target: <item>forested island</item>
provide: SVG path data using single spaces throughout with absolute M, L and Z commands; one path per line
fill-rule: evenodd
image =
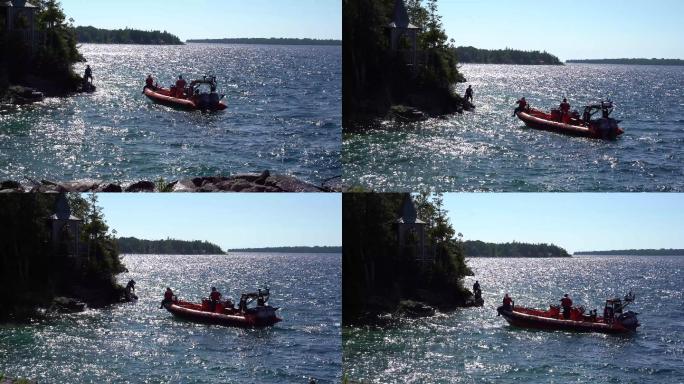
M 122 237 L 116 239 L 119 251 L 125 254 L 164 254 L 187 255 L 199 255 L 203 254 L 216 255 L 225 253 L 218 245 L 205 241 L 189 241 L 172 239 L 158 240 L 148 240 L 138 239 L 134 237 Z
M 342 46 L 342 40 L 326 39 L 294 38 L 224 38 L 222 39 L 190 39 L 186 41 L 189 43 L 202 43 L 225 44 L 244 44 L 248 45 L 252 44 L 257 45 L 303 45 L 326 46 Z
M 496 50 L 479 49 L 471 46 L 467 47 L 460 46 L 454 49 L 460 63 L 504 64 L 533 65 L 563 65 L 563 62 L 553 55 L 547 52 L 514 50 L 509 48 Z
M 490 243 L 479 241 L 468 240 L 462 242 L 463 250 L 466 257 L 528 257 L 532 258 L 547 257 L 571 257 L 571 255 L 564 249 L 555 245 L 542 243 L 540 244 L 534 244 L 517 242 L 499 243 Z
M 3 293 L 0 297 L 0 321 L 22 321 L 41 315 L 36 309 L 54 307 L 58 296 L 63 296 L 84 302 L 93 308 L 117 302 L 122 299 L 123 289 L 116 283 L 115 276 L 126 270 L 119 258 L 115 242 L 105 222 L 101 209 L 97 204 L 97 196 L 91 195 L 87 200 L 77 194 L 67 195 L 33 193 L 29 194 L 5 194 L 0 197 L 0 255 L 0 277 L 3 283 Z M 61 299 L 59 306 L 70 301 Z
M 371 126 L 378 127 L 378 122 L 390 114 L 393 106 L 404 106 L 410 117 L 425 114 L 435 116 L 473 109 L 473 105 L 454 92 L 454 84 L 466 81 L 458 70 L 456 54 L 443 28 L 436 0 L 407 2 L 405 8 L 403 3 L 392 0 L 348 0 L 343 5 L 343 131 L 348 132 L 362 131 Z M 413 47 L 414 34 L 416 43 Z
M 631 256 L 684 256 L 684 249 L 631 249 L 627 250 L 616 250 L 594 251 L 582 251 L 574 252 L 574 255 L 608 255 Z
M 296 247 L 274 247 L 252 248 L 233 249 L 229 249 L 228 252 L 262 253 L 342 253 L 342 247 L 338 246 L 298 246 Z
M 182 45 L 183 43 L 178 37 L 165 31 L 146 31 L 126 28 L 122 29 L 112 30 L 96 28 L 92 26 L 79 26 L 75 28 L 78 43 L 119 44 L 159 45 Z
M 454 229 L 449 222 L 441 196 L 431 198 L 425 193 L 412 198 L 410 194 L 386 193 L 352 193 L 343 195 L 343 324 L 348 325 L 373 323 L 385 313 L 396 313 L 406 301 L 423 303 L 445 310 L 465 305 L 471 294 L 462 284 L 462 277 L 472 274 L 466 264 L 464 256 Z M 413 199 L 418 217 L 425 222 L 426 252 L 435 258 L 427 263 L 415 259 L 420 242 L 410 230 L 405 248 L 401 248 L 397 236 L 398 218 L 407 199 Z
M 16 1 L 13 6 L 3 5 L 0 14 L 0 102 L 21 103 L 43 98 L 31 92 L 35 90 L 40 91 L 46 96 L 63 96 L 80 90 L 83 79 L 72 70 L 72 64 L 85 60 L 78 51 L 73 27 L 67 20 L 57 1 L 33 1 L 35 7 L 28 7 L 28 3 Z M 3 27 L 7 24 L 6 15 L 14 15 L 15 19 L 11 29 Z M 27 16 L 33 13 L 33 17 Z
M 653 58 L 649 59 L 643 58 L 620 58 L 618 59 L 595 59 L 573 60 L 566 60 L 567 63 L 601 64 L 616 64 L 639 65 L 651 65 L 674 66 L 684 66 L 684 60 L 678 59 L 668 59 L 660 58 L 662 59 Z

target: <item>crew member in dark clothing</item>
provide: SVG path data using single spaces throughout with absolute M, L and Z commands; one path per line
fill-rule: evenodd
M 151 74 L 148 74 L 147 78 L 146 79 L 146 83 L 145 88 L 155 89 L 154 88 L 154 80 Z
M 174 296 L 173 291 L 169 288 L 171 287 L 167 287 L 165 292 L 163 301 L 161 302 L 160 309 L 164 307 L 164 305 L 168 303 L 172 303 L 173 301 Z
M 131 279 L 127 284 L 126 288 L 125 289 L 125 297 L 127 301 L 130 301 L 138 299 L 137 295 L 133 292 L 135 292 L 135 281 Z
M 565 294 L 563 298 L 560 300 L 562 309 L 563 318 L 565 319 L 569 319 L 570 317 L 570 313 L 572 306 L 573 303 L 568 294 Z
M 505 296 L 504 294 L 503 307 L 501 308 L 505 311 L 509 311 L 513 310 L 513 306 L 515 305 L 515 301 L 509 296 L 508 297 L 508 292 Z M 502 315 L 500 314 L 496 315 L 498 316 Z
M 522 111 L 528 108 L 529 104 L 526 101 L 525 97 L 523 97 L 517 101 L 516 100 L 516 104 L 518 104 L 518 108 L 517 106 L 514 111 L 513 116 L 516 116 L 517 113 Z
M 476 280 L 476 281 L 473 286 L 473 291 L 476 292 L 474 291 L 479 291 L 481 290 L 480 286 L 479 281 Z
M 473 96 L 473 92 L 472 87 L 470 84 L 466 90 L 465 95 L 465 99 L 466 101 L 470 101 L 472 104 Z
M 569 114 L 571 106 L 568 102 L 566 98 L 564 98 L 562 102 L 561 102 L 559 106 L 561 113 L 561 122 L 566 123 L 569 121 Z
M 210 296 L 211 304 L 211 310 L 212 312 L 216 309 L 216 304 L 220 301 L 221 297 L 221 292 L 217 291 L 216 287 L 212 287 L 211 290 Z
M 92 84 L 93 79 L 92 72 L 90 65 L 87 65 L 85 71 L 84 78 L 84 82 Z

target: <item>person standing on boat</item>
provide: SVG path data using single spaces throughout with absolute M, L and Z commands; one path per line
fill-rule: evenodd
M 184 92 L 187 85 L 187 82 L 183 79 L 182 75 L 179 75 L 175 85 L 176 85 L 176 89 L 177 97 L 182 97 Z
M 559 106 L 561 113 L 561 121 L 566 124 L 569 120 L 569 114 L 571 106 L 568 102 L 566 98 L 564 98 L 562 102 L 561 102 Z
M 145 88 L 148 88 L 154 90 L 154 79 L 151 74 L 148 74 L 148 75 L 146 79 L 146 83 Z
M 472 104 L 473 96 L 473 92 L 472 87 L 470 84 L 466 90 L 465 95 L 465 99 L 466 101 L 470 101 Z
M 169 288 L 171 287 L 167 287 L 165 292 L 163 301 L 161 302 L 160 309 L 164 307 L 166 304 L 174 302 L 173 301 L 173 295 L 174 297 L 173 291 Z
M 566 293 L 562 299 L 560 300 L 562 309 L 563 311 L 563 317 L 564 319 L 568 319 L 570 318 L 570 314 L 573 302 L 572 301 L 568 294 Z
M 523 97 L 517 101 L 516 100 L 516 104 L 518 104 L 518 108 L 517 106 L 514 111 L 513 116 L 516 116 L 517 113 L 522 111 L 528 108 L 528 104 L 526 101 L 525 97 Z
M 508 293 L 506 293 L 503 299 L 503 307 L 502 309 L 507 311 L 511 311 L 514 305 L 514 300 L 510 297 Z
M 211 287 L 210 299 L 211 301 L 211 312 L 215 311 L 216 305 L 220 300 L 221 298 L 221 293 L 215 288 L 217 287 Z

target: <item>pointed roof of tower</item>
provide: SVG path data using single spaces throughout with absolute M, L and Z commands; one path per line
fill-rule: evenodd
M 392 22 L 387 26 L 390 28 L 416 29 L 421 29 L 410 23 L 408 13 L 405 5 L 404 0 L 395 0 L 393 16 Z
M 52 220 L 70 220 L 81 221 L 81 219 L 72 215 L 71 214 L 71 209 L 68 201 L 64 193 L 60 193 L 55 203 L 55 213 L 49 218 Z
M 406 195 L 402 205 L 399 219 L 397 219 L 396 223 L 411 224 L 424 224 L 426 223 L 417 218 L 417 212 L 414 204 L 412 199 L 411 199 L 410 195 Z

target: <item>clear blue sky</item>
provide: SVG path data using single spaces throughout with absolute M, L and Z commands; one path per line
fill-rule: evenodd
M 684 0 L 653 0 L 649 1 L 627 0 L 581 0 L 559 1 L 523 0 L 439 0 L 438 5 L 447 34 L 456 40 L 456 45 L 472 46 L 489 49 L 510 48 L 529 50 L 545 50 L 563 59 L 642 57 L 684 58 Z
M 463 233 L 465 240 L 479 240 L 491 242 L 506 242 L 513 241 L 537 243 L 554 243 L 570 251 L 648 248 L 684 248 L 684 193 L 578 193 L 456 193 L 444 195 L 445 206 L 449 213 L 450 220 L 456 231 Z
M 294 193 L 272 194 L 247 193 L 241 194 L 223 193 L 207 194 L 195 193 L 181 194 L 177 193 L 171 194 L 160 193 L 150 194 L 135 193 L 113 194 L 98 194 L 99 204 L 103 209 L 107 224 L 118 232 L 119 237 L 130 236 L 153 240 L 172 238 L 186 240 L 205 240 L 220 245 L 222 249 L 275 246 L 341 246 L 341 195 L 329 193 Z
M 197 38 L 283 37 L 300 38 L 341 39 L 341 0 L 138 0 L 60 0 L 67 17 L 75 19 L 75 25 L 85 26 L 90 25 L 101 28 L 116 29 L 128 27 L 145 30 L 165 30 L 178 36 L 183 40 Z

